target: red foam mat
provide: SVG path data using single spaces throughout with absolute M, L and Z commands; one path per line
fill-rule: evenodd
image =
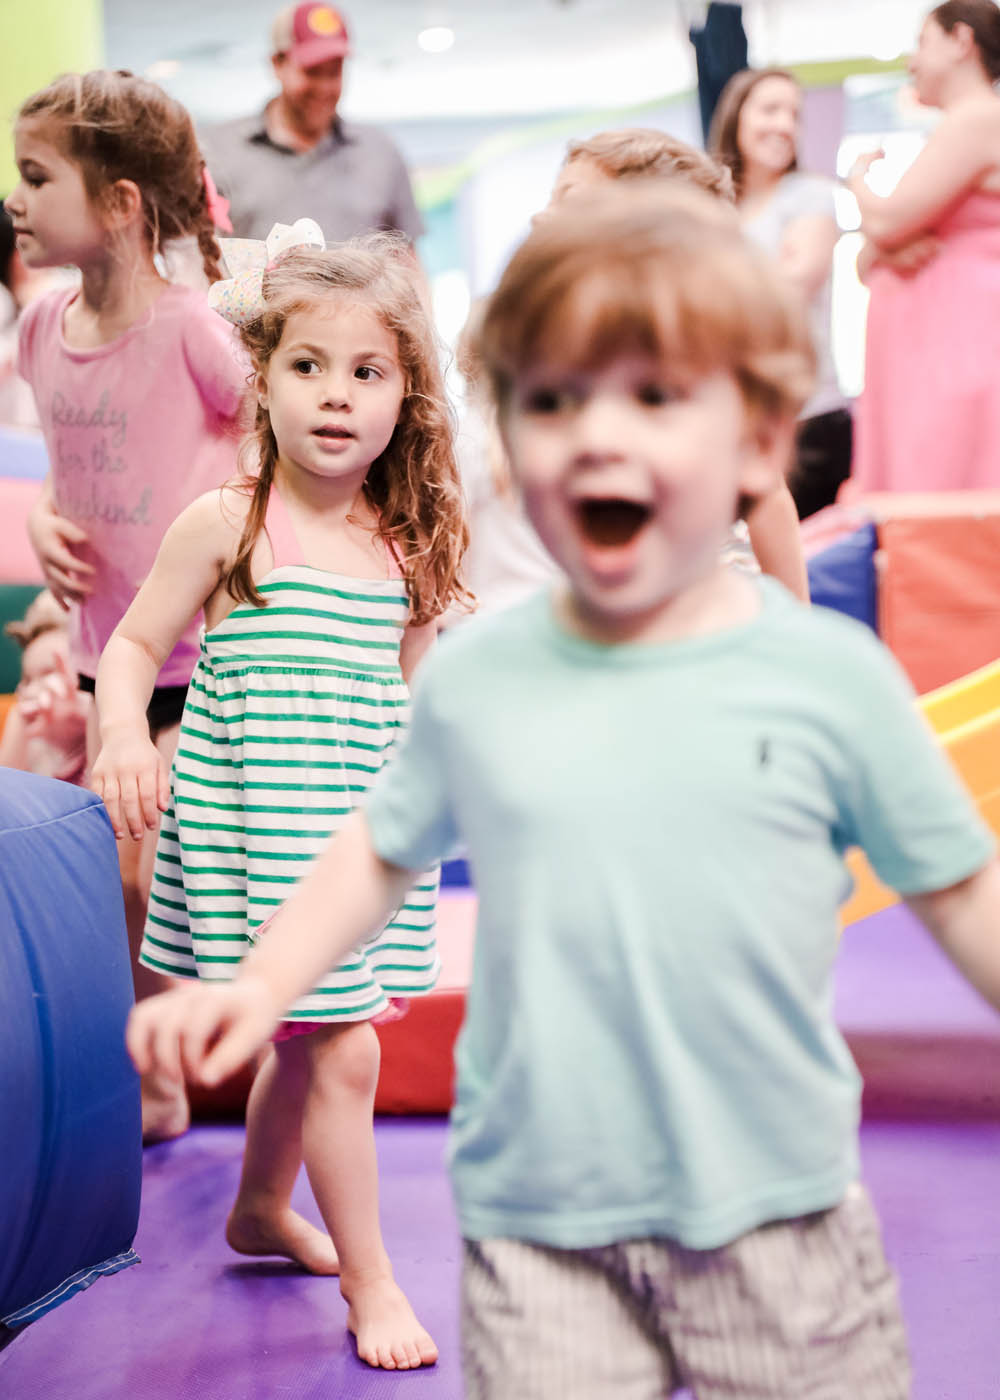
M 446 888 L 441 892 L 436 930 L 443 971 L 434 992 L 412 999 L 405 1017 L 378 1027 L 382 1056 L 375 1112 L 389 1114 L 445 1114 L 451 1109 L 453 1089 L 453 1048 L 464 1014 L 466 988 L 470 977 L 476 908 L 476 895 L 468 888 Z M 254 1071 L 247 1067 L 213 1090 L 189 1084 L 192 1113 L 196 1119 L 211 1121 L 242 1119 Z
M 453 1099 L 453 1047 L 464 1015 L 465 991 L 470 978 L 477 896 L 470 889 L 445 889 L 440 896 L 437 925 L 438 944 L 443 970 L 436 991 L 412 1000 L 406 1017 L 377 1027 L 382 1051 L 381 1071 L 375 1106 L 376 1112 L 401 1114 L 448 1113 Z

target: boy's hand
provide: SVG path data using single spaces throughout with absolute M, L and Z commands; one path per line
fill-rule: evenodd
M 105 802 L 116 838 L 121 840 L 127 832 L 135 840 L 141 839 L 145 832 L 156 827 L 159 813 L 166 810 L 169 800 L 169 773 L 163 757 L 147 735 L 126 734 L 104 743 L 93 767 L 90 783 L 92 788 Z
M 252 974 L 243 974 L 231 983 L 210 985 L 204 983 L 182 986 L 140 1002 L 131 1011 L 126 1032 L 126 1045 L 140 1075 L 152 1070 L 177 1078 L 182 1074 L 209 1087 L 217 1084 L 244 1064 L 272 1033 L 280 1012 L 267 982 Z
M 43 495 L 29 513 L 27 528 L 31 544 L 41 564 L 46 583 L 60 605 L 66 608 L 71 601 L 78 601 L 92 592 L 94 567 L 79 559 L 71 547 L 87 543 L 88 537 L 84 530 L 54 510 L 47 496 Z

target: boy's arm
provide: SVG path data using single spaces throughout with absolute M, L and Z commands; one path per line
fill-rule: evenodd
M 176 1078 L 182 1072 L 208 1085 L 216 1084 L 241 1065 L 266 1040 L 283 1011 L 386 920 L 402 902 L 416 873 L 382 860 L 374 849 L 366 818 L 360 810 L 352 815 L 268 925 L 260 943 L 246 958 L 235 981 L 222 985 L 193 984 L 140 1002 L 129 1017 L 127 1045 L 140 1074 L 154 1068 Z
M 948 956 L 985 999 L 1000 1011 L 1000 863 L 995 857 L 976 873 L 955 885 L 932 893 L 907 896 L 906 903 L 928 928 Z
M 802 549 L 798 517 L 794 501 L 787 486 L 782 484 L 774 491 L 757 501 L 745 518 L 752 548 L 762 571 L 776 578 L 802 601 L 809 602 L 808 577 Z

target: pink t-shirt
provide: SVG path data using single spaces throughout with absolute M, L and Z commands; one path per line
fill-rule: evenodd
M 49 457 L 53 500 L 58 511 L 88 532 L 89 544 L 75 551 L 96 567 L 93 593 L 73 610 L 70 630 L 72 662 L 81 673 L 93 677 L 102 650 L 150 569 L 165 531 L 180 511 L 199 495 L 220 485 L 235 472 L 239 439 L 234 423 L 250 374 L 232 327 L 208 307 L 203 294 L 183 285 L 169 285 L 139 322 L 105 345 L 84 349 L 67 346 L 62 333 L 64 311 L 77 294 L 75 289 L 57 291 L 34 302 L 22 316 L 19 332 L 19 371 L 33 388 Z M 159 685 L 185 684 L 190 678 L 198 653 L 198 617 L 160 670 Z

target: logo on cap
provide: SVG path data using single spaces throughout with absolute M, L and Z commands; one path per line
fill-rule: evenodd
M 313 34 L 323 37 L 328 37 L 342 32 L 343 26 L 339 16 L 327 6 L 318 5 L 311 8 L 306 14 L 306 26 Z

